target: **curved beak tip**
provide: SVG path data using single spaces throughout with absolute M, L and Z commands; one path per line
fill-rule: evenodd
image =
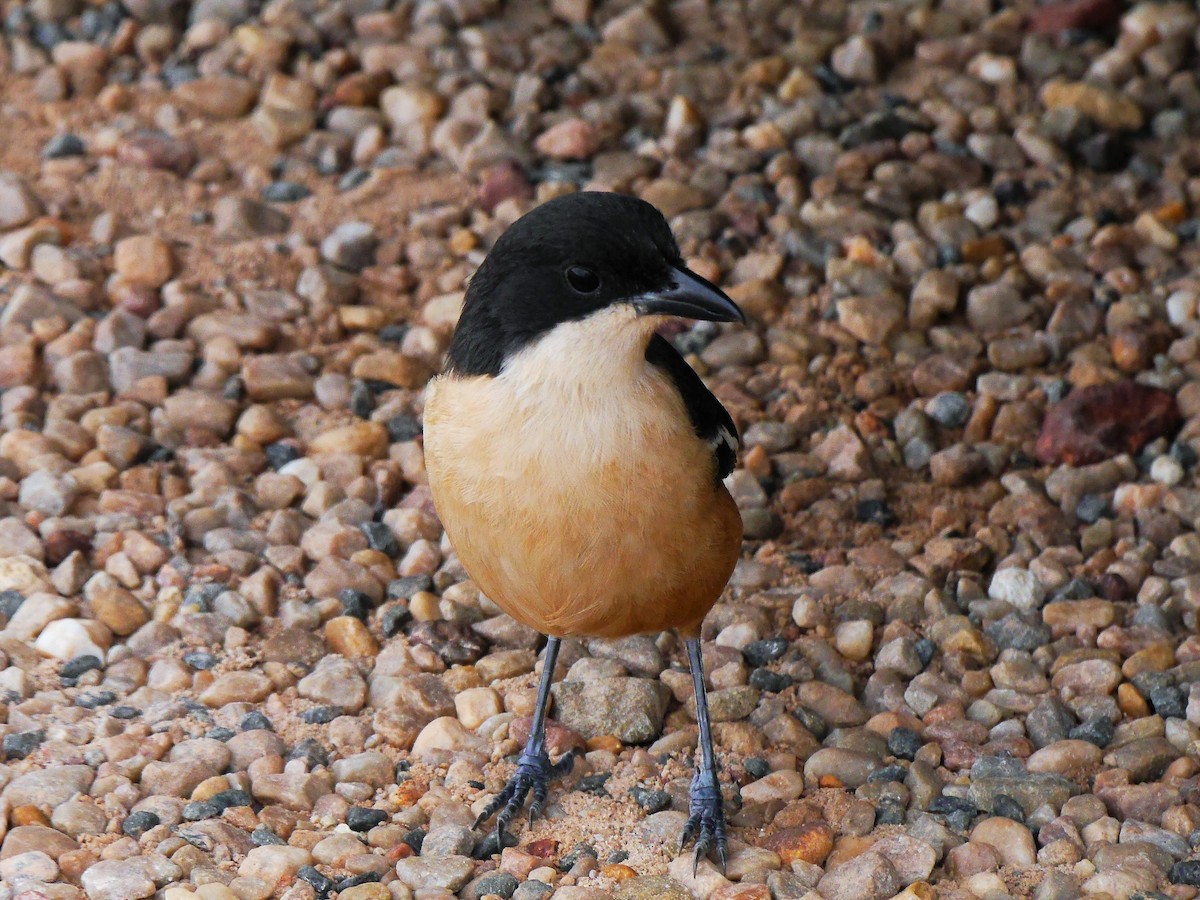
M 683 266 L 672 268 L 670 285 L 664 289 L 641 297 L 635 304 L 642 314 L 674 316 L 687 319 L 747 324 L 746 315 L 729 296 L 706 279 Z

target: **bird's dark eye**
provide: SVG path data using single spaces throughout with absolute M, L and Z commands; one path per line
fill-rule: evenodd
M 590 269 L 580 266 L 571 266 L 566 271 L 566 278 L 571 287 L 579 293 L 592 293 L 600 288 L 600 280 L 597 274 Z

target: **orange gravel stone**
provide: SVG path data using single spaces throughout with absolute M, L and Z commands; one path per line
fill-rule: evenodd
M 50 820 L 39 808 L 33 805 L 23 805 L 13 809 L 10 815 L 10 821 L 13 826 L 22 826 L 33 825 L 50 826 Z
M 777 853 L 784 864 L 789 866 L 792 862 L 801 861 L 819 866 L 833 849 L 834 837 L 832 828 L 826 822 L 812 822 L 791 828 L 786 828 L 773 834 L 763 843 L 764 847 Z
M 632 878 L 637 876 L 637 872 L 629 866 L 622 864 L 610 864 L 602 867 L 600 871 L 602 876 L 607 877 L 619 882 Z
M 1122 712 L 1129 718 L 1140 718 L 1150 715 L 1150 709 L 1146 700 L 1132 683 L 1125 682 L 1119 685 L 1117 689 L 1117 703 Z
M 588 740 L 585 744 L 588 751 L 598 750 L 605 750 L 616 753 L 622 749 L 623 745 L 619 738 L 612 735 L 603 735 Z

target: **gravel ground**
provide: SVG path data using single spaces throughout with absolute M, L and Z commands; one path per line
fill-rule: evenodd
M 1200 246 L 1200 19 L 1192 3 L 811 2 L 387 0 L 2 0 L 0 101 L 0 900 L 265 900 L 826 898 L 1195 898 L 1200 880 L 1200 486 Z M 681 644 L 670 635 L 564 645 L 551 748 L 587 750 L 541 819 L 503 850 L 468 826 L 508 775 L 529 727 L 539 642 L 477 592 L 444 539 L 425 484 L 420 431 L 423 385 L 440 364 L 469 274 L 502 229 L 535 202 L 583 187 L 635 192 L 667 213 L 692 267 L 724 285 L 752 316 L 750 329 L 699 326 L 673 336 L 742 426 L 746 447 L 731 484 L 747 525 L 743 561 L 705 628 L 713 713 L 734 838 L 728 872 L 675 859 L 697 730 Z

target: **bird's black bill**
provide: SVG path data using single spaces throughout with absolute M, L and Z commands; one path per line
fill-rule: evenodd
M 720 322 L 746 322 L 745 314 L 725 293 L 707 280 L 686 268 L 680 267 L 671 269 L 671 285 L 665 289 L 644 295 L 634 301 L 635 307 L 641 315 L 667 315 L 690 319 Z

